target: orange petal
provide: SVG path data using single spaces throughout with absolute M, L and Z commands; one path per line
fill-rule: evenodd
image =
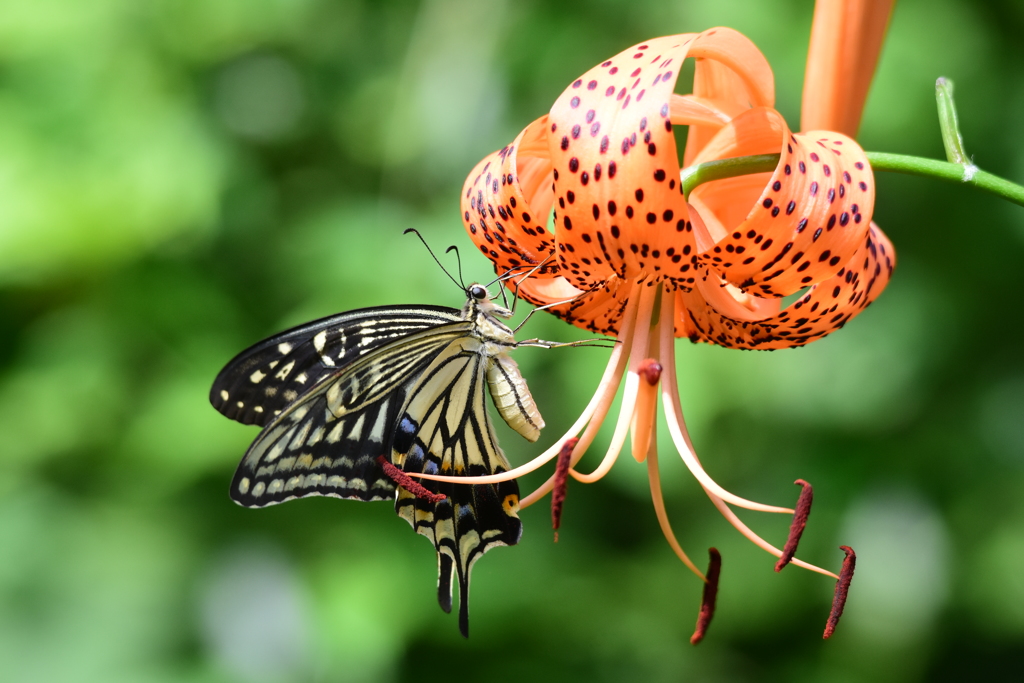
M 615 275 L 624 279 L 663 277 L 683 288 L 692 287 L 695 280 L 689 254 L 693 249 L 693 238 L 687 222 L 688 210 L 678 182 L 679 165 L 671 118 L 673 105 L 680 116 L 690 116 L 718 127 L 734 111 L 772 100 L 773 81 L 767 63 L 750 41 L 733 30 L 721 28 L 700 33 L 656 38 L 627 50 L 593 68 L 567 88 L 551 109 L 550 153 L 555 172 L 556 214 L 555 226 L 560 272 L 573 286 L 585 291 Z M 684 58 L 698 56 L 704 84 L 697 100 L 684 104 L 672 94 Z
M 734 30 L 725 28 L 707 30 L 702 35 L 707 37 L 701 48 L 692 50 L 690 56 L 697 58 L 694 77 L 693 96 L 712 100 L 719 109 L 731 119 L 751 107 L 774 107 L 774 79 L 768 62 L 752 42 Z M 689 129 L 683 165 L 691 166 L 694 159 L 717 131 L 716 126 L 694 125 Z
M 814 286 L 779 314 L 758 320 L 730 315 L 715 309 L 704 295 L 708 293 L 705 284 L 691 292 L 679 292 L 680 303 L 677 307 L 676 336 L 687 336 L 694 342 L 705 341 L 733 348 L 777 349 L 804 345 L 837 330 L 871 303 L 887 285 L 895 265 L 895 253 L 891 244 L 882 231 L 872 223 L 860 248 L 836 275 Z
M 554 248 L 553 235 L 545 228 L 551 208 L 551 165 L 548 156 L 545 128 L 548 124 L 546 116 L 538 119 L 524 129 L 511 145 L 484 158 L 468 176 L 462 192 L 461 207 L 464 224 L 475 244 L 495 265 L 496 272 L 503 273 L 511 269 L 536 265 L 548 257 Z M 558 269 L 552 264 L 538 270 L 532 277 L 553 277 Z
M 867 94 L 895 0 L 819 0 L 816 4 L 807 63 L 802 101 L 801 128 L 839 131 L 851 137 L 856 135 Z
M 698 160 L 781 151 L 780 163 L 756 197 L 744 220 L 737 222 L 739 208 L 750 207 L 754 176 L 707 183 L 693 192 L 691 197 L 712 212 L 725 233 L 711 249 L 703 251 L 699 258 L 735 286 L 763 297 L 783 297 L 838 273 L 862 245 L 872 215 L 875 192 L 872 171 L 862 150 L 853 140 L 841 134 L 815 131 L 804 134 L 791 134 L 780 114 L 770 109 L 752 109 L 733 120 L 708 143 Z
M 709 126 L 717 130 L 729 122 L 732 117 L 718 107 L 714 101 L 692 95 L 684 95 L 672 94 L 670 100 L 670 120 L 673 125 L 702 125 Z
M 600 334 L 615 336 L 619 334 L 621 319 L 633 290 L 632 284 L 614 276 L 589 291 L 583 292 L 576 289 L 564 279 L 560 277 L 548 280 L 536 280 L 531 278 L 522 283 L 519 290 L 524 299 L 535 304 L 547 304 L 572 298 L 572 302 L 546 309 L 557 317 L 578 327 Z

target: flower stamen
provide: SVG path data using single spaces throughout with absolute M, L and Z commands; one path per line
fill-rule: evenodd
M 721 564 L 721 556 L 717 548 L 711 547 L 709 551 L 709 564 L 702 597 L 702 602 L 695 631 L 690 639 L 691 644 L 696 645 L 703 639 L 714 615 Z
M 551 503 L 552 517 L 552 527 L 554 531 L 554 541 L 557 543 L 564 500 L 566 494 L 571 457 L 574 449 L 579 442 L 579 438 L 574 437 L 565 441 L 562 446 L 557 459 Z
M 745 537 L 763 550 L 777 557 L 781 557 L 782 551 L 769 543 L 754 532 L 742 522 L 725 501 L 705 489 L 712 502 L 727 521 Z M 790 563 L 823 575 L 838 579 L 838 575 L 830 571 L 795 558 Z
M 405 472 L 391 463 L 382 455 L 377 457 L 377 460 L 381 465 L 386 475 L 396 483 L 404 488 L 418 498 L 424 499 L 434 503 L 438 503 L 443 501 L 448 497 L 443 494 L 431 492 Z
M 843 612 L 854 572 L 856 561 L 856 554 L 850 546 L 839 546 L 846 554 L 836 585 L 833 603 L 824 632 L 823 638 L 827 639 L 832 636 Z
M 674 330 L 671 321 L 675 321 L 675 296 L 667 291 L 662 298 L 661 324 L 661 361 L 665 381 L 661 382 L 663 403 L 666 418 L 671 436 L 685 464 L 706 491 L 736 506 L 757 511 L 792 514 L 792 509 L 762 504 L 739 497 L 727 491 L 720 486 L 705 472 L 696 456 L 683 419 L 674 359 Z
M 594 439 L 610 409 L 619 388 L 627 361 L 635 327 L 637 299 L 633 298 L 628 303 L 622 318 L 622 324 L 618 338 L 600 383 L 584 414 L 561 439 L 569 438 L 577 434 L 585 422 L 586 427 L 580 436 L 578 445 L 574 449 L 571 464 L 577 463 Z M 547 481 L 520 501 L 520 510 L 528 507 L 552 490 L 554 483 L 554 474 Z M 554 450 L 554 446 L 544 454 Z
M 781 556 L 775 566 L 775 571 L 780 572 L 793 559 L 799 542 L 807 523 L 813 498 L 812 486 L 804 480 L 798 479 L 794 483 L 803 487 L 799 497 L 787 540 Z
M 685 553 L 675 536 L 670 524 L 666 511 L 660 481 L 660 471 L 658 465 L 658 453 L 655 439 L 649 451 L 647 460 L 649 481 L 655 513 L 664 536 L 669 545 L 685 566 L 703 581 L 707 581 L 705 576 Z
M 638 373 L 642 360 L 634 360 L 635 365 L 628 371 L 619 416 L 606 455 L 598 467 L 589 474 L 582 474 L 571 468 L 569 473 L 579 481 L 586 483 L 596 482 L 608 473 L 620 454 L 633 419 L 640 387 L 640 377 Z M 651 321 L 658 287 L 646 287 L 642 286 L 635 287 L 632 298 L 638 299 L 630 357 L 634 359 L 643 359 L 647 356 L 651 333 Z

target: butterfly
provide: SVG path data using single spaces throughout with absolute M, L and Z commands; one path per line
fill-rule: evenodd
M 320 319 L 277 334 L 241 352 L 222 369 L 213 383 L 209 399 L 216 409 L 233 420 L 263 427 L 239 464 L 230 487 L 230 497 L 241 506 L 260 507 L 314 495 L 369 501 L 394 499 L 397 514 L 434 543 L 438 558 L 438 601 L 444 611 L 451 612 L 453 572 L 460 588 L 459 628 L 468 638 L 468 595 L 471 566 L 488 550 L 499 545 L 514 545 L 520 540 L 519 491 L 515 480 L 491 484 L 462 484 L 412 479 L 411 473 L 475 476 L 504 472 L 511 468 L 497 442 L 484 395 L 489 393 L 502 419 L 530 442 L 537 440 L 544 423 L 522 375 L 509 352 L 520 346 L 553 347 L 561 344 L 535 339 L 517 342 L 511 329 L 502 320 L 512 318 L 512 311 L 495 303 L 484 284 L 465 286 L 466 302 L 462 309 L 415 305 L 363 308 Z

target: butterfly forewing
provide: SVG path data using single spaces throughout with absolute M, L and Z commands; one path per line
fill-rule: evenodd
M 244 424 L 267 425 L 292 402 L 326 377 L 346 367 L 356 360 L 400 338 L 462 319 L 459 311 L 451 308 L 424 306 L 397 306 L 361 309 L 328 317 L 287 330 L 246 349 L 229 362 L 214 381 L 210 395 L 212 405 L 224 415 Z
M 466 320 L 437 326 L 391 343 L 337 371 L 306 392 L 268 425 L 250 447 L 238 468 L 231 489 L 232 498 L 242 505 L 258 507 L 310 495 L 325 495 L 363 500 L 383 500 L 394 491 L 394 483 L 384 473 L 376 458 L 390 453 L 396 425 L 408 392 L 440 350 L 467 333 L 470 324 Z

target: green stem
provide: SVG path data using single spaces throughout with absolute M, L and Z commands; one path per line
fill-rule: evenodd
M 867 152 L 867 156 L 873 170 L 893 172 L 936 178 L 959 183 L 983 190 L 1024 207 L 1024 187 L 978 169 L 973 166 L 904 155 L 873 152 Z M 682 170 L 681 179 L 684 195 L 688 197 L 691 191 L 700 184 L 710 181 L 750 174 L 774 171 L 779 161 L 779 154 L 739 157 L 702 163 Z
M 940 130 L 948 162 L 959 164 L 970 164 L 970 160 L 966 152 L 962 136 L 959 129 L 958 117 L 954 100 L 954 84 L 952 80 L 940 76 L 936 82 L 936 96 Z
M 1024 207 L 1024 187 L 984 171 L 978 170 L 974 165 L 964 165 L 904 155 L 886 153 L 868 152 L 867 157 L 874 170 L 886 171 L 937 178 L 960 183 L 983 190 Z
M 694 165 L 682 170 L 680 180 L 684 194 L 688 198 L 691 191 L 698 185 L 715 180 L 763 172 L 773 172 L 779 163 L 780 154 L 765 154 L 716 160 Z

